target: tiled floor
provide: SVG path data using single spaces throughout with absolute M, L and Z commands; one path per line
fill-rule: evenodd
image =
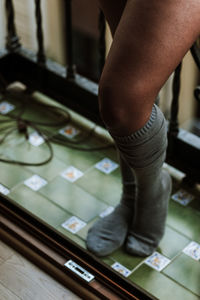
M 40 167 L 22 166 L 0 163 L 0 183 L 10 190 L 8 197 L 35 215 L 84 248 L 87 231 L 98 218 L 101 213 L 118 203 L 121 192 L 121 183 L 119 167 L 109 174 L 104 173 L 94 166 L 106 156 L 118 164 L 116 149 L 105 149 L 100 151 L 84 152 L 59 145 L 53 143 L 54 157 L 50 163 Z M 111 255 L 102 259 L 107 264 L 111 266 L 115 263 L 122 265 L 121 270 L 126 267 L 128 279 L 146 290 L 159 299 L 172 299 L 191 300 L 200 299 L 200 250 L 199 246 L 200 242 L 200 197 L 199 192 L 192 190 L 194 198 L 186 207 L 171 199 L 170 203 L 165 236 L 162 240 L 157 251 L 170 261 L 161 271 L 157 270 L 164 260 L 158 256 L 152 261 L 154 268 L 146 264 L 145 259 L 126 254 L 123 249 L 119 249 Z M 30 144 L 23 136 L 14 131 L 0 147 L 0 157 L 31 162 L 39 162 L 48 158 L 48 151 L 44 143 L 37 147 Z M 36 173 L 47 182 L 36 191 L 25 185 L 24 181 L 30 178 Z M 44 113 L 39 113 L 29 105 L 26 118 L 41 120 L 50 120 Z M 102 135 L 94 136 L 79 145 L 89 147 L 103 145 Z M 183 252 L 184 248 L 193 241 L 197 243 L 196 248 L 190 251 L 196 259 Z M 92 124 L 73 114 L 74 120 L 83 126 L 90 128 Z M 74 216 L 80 219 L 82 223 L 76 220 L 70 223 L 64 228 L 62 224 Z M 174 177 L 174 194 L 179 188 L 179 181 Z M 74 172 L 66 170 L 72 166 L 80 171 Z M 50 133 L 55 134 L 60 129 L 55 126 Z M 34 187 L 41 182 L 32 182 Z M 82 174 L 76 181 L 76 174 Z M 40 95 L 36 98 L 45 98 Z M 0 116 L 0 121 L 5 117 Z M 0 191 L 4 192 L 1 186 Z M 86 226 L 81 228 L 81 224 Z M 18 103 L 11 102 L 15 105 Z

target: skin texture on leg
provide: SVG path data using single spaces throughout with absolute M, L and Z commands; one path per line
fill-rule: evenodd
M 128 232 L 129 227 L 134 217 L 136 194 L 136 179 L 134 175 L 133 171 L 124 159 L 119 155 L 120 166 L 122 178 L 122 184 L 123 188 L 120 203 L 116 206 L 114 212 L 96 222 L 93 227 L 89 230 L 87 238 L 87 248 L 98 256 L 103 256 L 107 255 L 111 253 L 121 246 L 124 242 Z M 107 19 L 113 36 L 122 14 L 124 7 L 126 3 L 126 0 L 109 0 L 111 1 L 103 0 L 99 0 L 102 9 Z
M 149 118 L 154 100 L 160 89 L 169 76 L 178 64 L 195 40 L 199 34 L 200 28 L 200 4 L 199 0 L 153 0 L 149 1 L 145 0 L 128 0 L 116 30 L 111 48 L 101 77 L 99 89 L 100 110 L 104 121 L 117 134 L 128 134 L 140 128 L 146 123 Z

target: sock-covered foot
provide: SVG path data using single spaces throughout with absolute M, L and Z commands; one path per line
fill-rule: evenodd
M 103 218 L 98 220 L 88 232 L 87 240 L 86 242 L 88 250 L 89 250 L 98 256 L 105 256 L 111 253 L 121 246 L 124 243 L 129 227 L 134 215 L 134 210 L 136 195 L 136 182 L 135 175 L 132 170 L 127 163 L 122 157 L 118 157 L 120 158 L 120 166 L 122 178 L 122 182 L 123 190 L 121 199 L 120 203 L 111 214 Z
M 144 256 L 148 255 L 154 251 L 163 235 L 168 206 L 168 200 L 171 189 L 171 181 L 169 175 L 164 171 L 162 171 L 162 166 L 165 159 L 167 144 L 167 130 L 164 116 L 160 109 L 155 105 L 153 105 L 151 115 L 147 123 L 137 131 L 128 136 L 119 136 L 113 135 L 111 129 L 110 132 L 115 141 L 120 152 L 128 164 L 134 171 L 137 182 L 137 191 L 138 189 L 137 199 L 135 207 L 135 214 L 130 228 L 129 235 L 126 246 L 127 251 L 132 254 L 136 255 Z
M 152 254 L 156 249 L 164 233 L 166 216 L 167 216 L 168 201 L 170 196 L 171 190 L 171 179 L 166 170 L 162 170 L 160 177 L 160 186 L 156 180 L 154 187 L 153 185 L 151 191 L 140 191 L 138 199 L 138 212 L 137 212 L 141 219 L 136 218 L 132 225 L 131 233 L 128 236 L 126 244 L 126 248 L 127 252 L 133 255 L 148 256 Z M 142 203 L 146 197 L 149 197 L 147 203 L 142 208 Z M 140 199 L 141 196 L 144 199 Z
M 94 225 L 88 232 L 87 240 L 86 243 L 88 250 L 98 256 L 105 256 L 111 253 L 121 246 L 124 242 L 127 235 L 129 225 L 131 220 L 132 212 L 130 208 L 120 203 L 111 214 L 103 218 L 98 220 Z

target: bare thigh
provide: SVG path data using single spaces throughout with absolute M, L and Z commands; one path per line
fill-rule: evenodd
M 104 113 L 110 105 L 111 111 L 114 103 L 115 105 L 115 112 L 124 110 L 127 117 L 140 109 L 142 104 L 144 113 L 146 108 L 146 116 L 150 111 L 155 97 L 164 83 L 197 38 L 200 32 L 200 0 L 128 0 L 115 33 L 111 49 L 109 53 L 100 83 L 100 103 Z

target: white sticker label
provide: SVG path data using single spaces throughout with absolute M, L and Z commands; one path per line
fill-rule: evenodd
M 68 260 L 70 261 L 67 261 L 64 265 L 75 273 L 88 282 L 89 282 L 95 278 L 95 276 L 90 273 L 83 268 L 79 265 L 73 261 L 72 260 Z

